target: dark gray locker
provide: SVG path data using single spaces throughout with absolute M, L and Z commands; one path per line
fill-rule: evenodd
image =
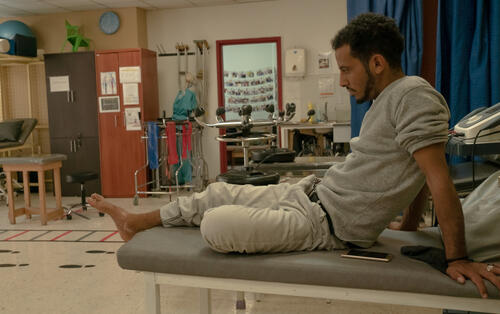
M 99 173 L 100 169 L 99 158 L 99 150 L 97 104 L 97 100 L 94 51 L 86 52 L 51 54 L 45 54 L 45 63 L 50 140 L 52 153 L 61 153 L 67 155 L 68 160 L 64 162 L 61 170 L 62 196 L 76 196 L 80 194 L 80 185 L 73 183 L 66 183 L 66 175 L 82 171 L 93 171 Z M 51 91 L 51 77 L 68 76 L 69 82 L 69 91 Z M 95 180 L 84 184 L 88 193 L 101 192 L 100 180 Z

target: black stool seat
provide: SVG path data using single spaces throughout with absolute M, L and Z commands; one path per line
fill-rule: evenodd
M 81 171 L 83 172 L 79 172 L 68 174 L 66 177 L 66 182 L 71 183 L 80 183 L 82 184 L 86 182 L 86 181 L 98 179 L 98 173 L 90 171 Z
M 89 171 L 80 171 L 82 172 L 77 172 L 66 175 L 66 183 L 79 183 L 81 188 L 81 203 L 75 204 L 69 207 L 69 208 L 66 212 L 67 219 L 71 219 L 72 212 L 86 219 L 90 219 L 83 215 L 79 214 L 75 211 L 71 210 L 76 206 L 81 206 L 82 210 L 86 211 L 88 206 L 89 206 L 86 202 L 86 190 L 84 185 L 87 181 L 99 179 L 99 175 L 97 172 Z M 103 217 L 104 213 L 99 212 L 99 216 Z

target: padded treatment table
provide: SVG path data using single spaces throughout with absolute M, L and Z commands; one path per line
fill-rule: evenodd
M 48 220 L 59 219 L 64 217 L 64 211 L 62 207 L 61 194 L 60 169 L 62 166 L 62 161 L 67 159 L 66 155 L 60 154 L 47 154 L 45 155 L 36 155 L 21 157 L 0 157 L 0 162 L 6 174 L 7 180 L 9 214 L 9 220 L 11 224 L 15 224 L 17 216 L 26 215 L 26 218 L 31 218 L 31 214 L 40 214 L 42 225 L 46 225 Z M 23 173 L 23 184 L 25 207 L 23 208 L 15 209 L 15 205 L 12 181 L 12 174 L 19 171 Z M 56 207 L 50 209 L 46 207 L 45 171 L 49 171 L 53 170 L 54 187 Z M 29 179 L 28 173 L 33 171 L 38 173 L 39 203 L 39 208 L 35 208 L 31 206 Z
M 264 293 L 404 305 L 500 313 L 500 300 L 499 293 L 491 283 L 486 282 L 490 299 L 481 299 L 473 283 L 468 280 L 465 285 L 460 285 L 425 263 L 400 255 L 400 247 L 407 245 L 422 245 L 442 247 L 440 238 L 429 233 L 419 232 L 403 232 L 384 230 L 377 244 L 370 250 L 391 253 L 395 256 L 389 263 L 341 258 L 340 254 L 345 251 L 320 251 L 271 254 L 222 254 L 211 250 L 205 243 L 198 228 L 177 227 L 173 228 L 156 227 L 139 233 L 119 249 L 117 255 L 118 263 L 122 268 L 144 272 L 146 280 L 146 308 L 148 313 L 160 313 L 159 298 L 159 284 L 167 284 L 200 288 L 200 313 L 210 313 L 210 289 L 215 289 Z

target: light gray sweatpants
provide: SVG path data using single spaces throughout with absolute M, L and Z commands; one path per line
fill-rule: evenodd
M 311 250 L 330 250 L 336 248 L 345 248 L 343 242 L 330 234 L 326 217 L 319 205 L 310 201 L 308 195 L 312 188 L 315 177 L 311 175 L 294 184 L 283 183 L 276 185 L 263 186 L 235 185 L 218 182 L 209 185 L 205 191 L 186 197 L 180 197 L 175 201 L 160 208 L 160 216 L 165 227 L 178 226 L 199 226 L 204 240 L 213 250 L 224 253 L 231 252 L 263 253 Z

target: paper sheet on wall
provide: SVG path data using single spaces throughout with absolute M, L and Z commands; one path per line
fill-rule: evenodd
M 318 81 L 319 93 L 321 98 L 324 98 L 333 96 L 335 92 L 334 78 L 332 77 L 320 77 Z
M 141 81 L 141 74 L 140 67 L 138 66 L 133 66 L 129 67 L 120 67 L 119 70 L 120 82 L 123 83 L 140 83 Z
M 123 85 L 122 83 L 123 97 L 123 101 L 124 105 L 138 105 L 139 103 L 139 92 L 138 83 L 124 83 Z
M 140 116 L 140 108 L 138 107 L 134 107 L 132 108 L 125 108 L 125 115 L 126 129 L 127 131 L 142 130 Z
M 318 53 L 318 72 L 321 73 L 330 72 L 332 68 L 331 63 L 331 51 L 329 52 Z
M 50 92 L 66 92 L 70 90 L 69 85 L 69 76 L 50 76 L 49 79 L 50 88 Z
M 101 94 L 104 95 L 116 95 L 117 93 L 116 80 L 116 72 L 102 72 L 100 73 L 101 85 Z

